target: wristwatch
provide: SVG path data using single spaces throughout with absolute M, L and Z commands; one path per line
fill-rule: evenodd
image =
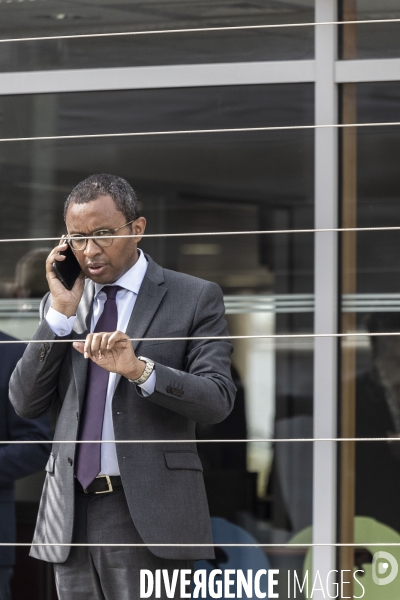
M 146 382 L 150 376 L 154 369 L 155 363 L 150 359 L 139 355 L 138 359 L 145 362 L 146 364 L 144 371 L 141 376 L 137 379 L 133 380 L 129 379 L 130 382 L 137 384 L 142 384 Z

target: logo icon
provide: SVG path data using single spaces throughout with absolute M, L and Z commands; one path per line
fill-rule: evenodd
M 378 585 L 386 585 L 392 582 L 396 577 L 398 573 L 398 563 L 394 556 L 387 552 L 380 551 L 375 553 L 373 557 L 372 568 L 372 575 L 374 583 Z

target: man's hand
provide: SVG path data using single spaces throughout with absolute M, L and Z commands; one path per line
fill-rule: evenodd
M 71 290 L 67 290 L 57 277 L 53 269 L 53 262 L 65 260 L 65 256 L 58 253 L 62 251 L 66 251 L 67 243 L 61 243 L 52 250 L 46 260 L 46 276 L 52 297 L 52 307 L 69 318 L 75 315 L 84 290 L 84 281 L 85 277 L 82 271 Z
M 81 342 L 77 342 L 73 343 L 74 348 L 79 352 L 109 372 L 117 373 L 129 379 L 134 380 L 139 378 L 142 374 L 145 368 L 146 364 L 137 358 L 134 351 L 133 346 L 126 333 L 119 331 L 109 333 L 90 333 L 86 338 L 85 343 Z

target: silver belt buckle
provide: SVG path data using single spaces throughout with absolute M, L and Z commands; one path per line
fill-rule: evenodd
M 112 492 L 114 491 L 110 477 L 111 476 L 105 475 L 99 475 L 95 477 L 97 478 L 105 478 L 108 486 L 108 490 L 102 491 L 98 491 L 94 493 L 96 494 L 102 494 Z

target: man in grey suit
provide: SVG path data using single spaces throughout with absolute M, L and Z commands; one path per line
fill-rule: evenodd
M 10 381 L 10 398 L 18 414 L 32 419 L 47 412 L 57 402 L 60 410 L 37 522 L 31 555 L 54 564 L 59 600 L 129 600 L 139 598 L 139 569 L 192 569 L 194 560 L 213 557 L 213 548 L 195 545 L 212 543 L 208 508 L 195 440 L 195 422 L 212 424 L 223 420 L 233 408 L 235 389 L 230 372 L 231 343 L 226 339 L 211 340 L 195 339 L 206 336 L 227 336 L 222 293 L 216 284 L 162 268 L 136 247 L 147 225 L 140 215 L 135 193 L 126 181 L 113 175 L 93 175 L 76 186 L 66 201 L 64 215 L 70 244 L 82 271 L 70 292 L 57 278 L 51 264 L 62 259 L 68 244 L 59 244 L 49 255 L 46 265 L 50 293 L 42 300 L 40 325 L 34 337 L 42 342 L 29 344 Z M 110 547 L 69 547 L 69 543 L 110 544 Z M 116 547 L 111 544 L 136 544 L 141 546 Z M 159 337 L 186 339 L 150 340 Z M 145 338 L 132 343 L 128 338 Z

